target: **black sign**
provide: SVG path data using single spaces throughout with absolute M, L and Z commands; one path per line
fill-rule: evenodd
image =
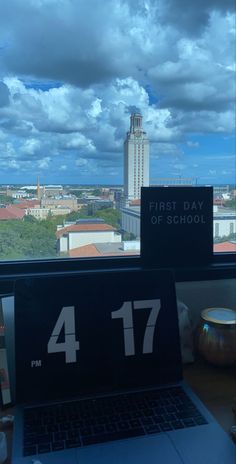
M 213 187 L 143 187 L 141 195 L 141 255 L 142 261 L 145 266 L 176 267 L 201 265 L 211 262 L 213 251 Z

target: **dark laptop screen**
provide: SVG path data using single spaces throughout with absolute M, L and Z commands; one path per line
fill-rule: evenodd
M 23 402 L 70 397 L 83 394 L 124 389 L 130 387 L 137 387 L 180 380 L 182 373 L 175 289 L 171 272 L 150 270 L 106 271 L 81 273 L 73 276 L 59 277 L 27 278 L 16 281 L 15 294 L 15 334 L 16 368 L 16 402 Z

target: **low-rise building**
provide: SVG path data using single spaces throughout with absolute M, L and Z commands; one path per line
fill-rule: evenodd
M 132 234 L 136 239 L 140 238 L 140 206 L 134 206 L 132 207 L 127 207 L 121 208 L 121 226 L 123 231 Z
M 232 234 L 236 233 L 236 211 L 224 208 L 216 208 L 218 209 L 214 211 L 213 226 L 213 234 L 214 238 L 219 238 L 226 237 Z
M 213 247 L 215 253 L 224 253 L 226 252 L 231 253 L 235 253 L 236 251 L 236 241 L 225 241 L 227 242 L 215 243 Z
M 49 196 L 62 195 L 63 193 L 63 186 L 61 185 L 46 185 L 42 187 L 42 191 L 44 196 Z
M 46 219 L 51 215 L 51 216 L 66 215 L 70 213 L 72 211 L 68 208 L 64 207 L 52 208 L 47 208 L 36 207 L 32 208 L 28 208 L 26 211 L 26 214 L 34 217 L 39 220 Z
M 18 202 L 15 202 L 14 205 L 21 209 L 25 210 L 25 211 L 30 208 L 40 207 L 40 201 L 36 199 L 23 199 Z
M 93 219 L 89 220 L 85 219 L 82 219 L 73 224 L 66 226 L 59 226 L 56 233 L 57 239 L 57 248 L 59 253 L 67 253 L 76 248 L 93 244 L 100 243 L 108 243 L 121 242 L 121 234 L 117 232 L 115 228 L 100 219 Z
M 20 190 L 7 189 L 7 196 L 11 197 L 15 199 L 29 198 L 30 196 L 30 194 L 25 190 L 20 189 Z
M 88 209 L 88 214 L 94 215 L 98 211 L 102 209 L 111 208 L 113 208 L 114 205 L 112 201 L 108 200 L 101 199 L 97 199 L 93 201 L 90 200 L 87 207 Z
M 83 246 L 73 249 L 69 251 L 69 257 L 93 257 L 124 256 L 131 256 L 140 254 L 140 241 L 121 241 L 123 242 L 103 243 L 97 243 Z
M 57 195 L 55 196 L 51 196 L 47 197 L 47 196 L 42 197 L 41 202 L 41 207 L 44 208 L 49 208 L 66 207 L 70 209 L 72 211 L 77 211 L 78 209 L 77 199 L 76 196 L 72 195 Z
M 236 211 L 231 209 L 223 208 L 218 208 L 215 204 L 213 212 L 213 236 L 215 239 L 220 238 L 236 233 Z M 140 206 L 136 206 L 132 205 L 133 206 L 121 208 L 121 226 L 123 231 L 133 234 L 136 238 L 140 238 Z
M 10 220 L 21 219 L 25 216 L 25 211 L 21 209 L 14 205 L 10 204 L 11 205 L 0 205 L 0 221 L 6 220 Z

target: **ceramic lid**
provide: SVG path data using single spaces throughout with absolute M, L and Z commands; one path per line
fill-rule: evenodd
M 235 325 L 236 327 L 236 311 L 228 308 L 214 307 L 212 308 L 208 308 L 204 310 L 201 312 L 201 316 L 205 321 L 212 322 L 225 325 Z

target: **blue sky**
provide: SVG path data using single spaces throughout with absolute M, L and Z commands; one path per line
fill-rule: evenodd
M 42 183 L 123 184 L 123 143 L 128 130 L 130 113 L 135 107 L 143 114 L 143 126 L 150 140 L 150 181 L 162 178 L 195 178 L 199 184 L 236 183 L 235 114 L 235 0 L 200 0 L 193 2 L 186 0 L 106 0 L 98 2 L 93 0 L 9 0 L 1 6 L 0 27 L 0 183 L 35 183 L 38 175 Z

